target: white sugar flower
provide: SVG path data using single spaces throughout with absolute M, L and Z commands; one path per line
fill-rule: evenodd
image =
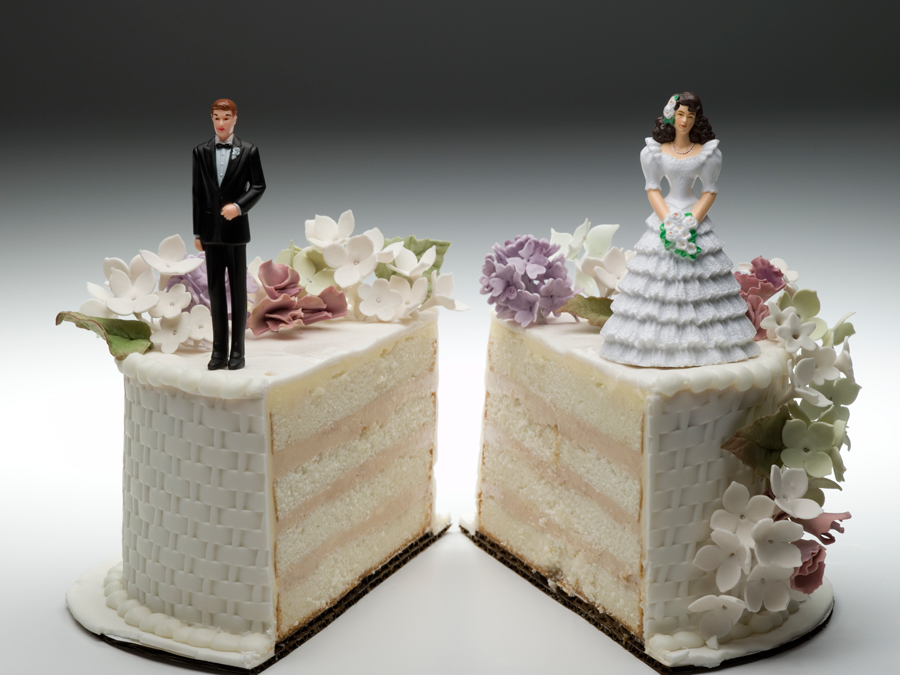
M 766 610 L 773 612 L 779 612 L 786 609 L 791 598 L 790 579 L 794 571 L 793 567 L 765 566 L 760 564 L 754 567 L 748 576 L 744 595 L 748 611 L 757 612 L 764 606 Z M 799 549 L 790 545 L 797 551 L 799 560 Z
M 400 293 L 392 288 L 387 280 L 378 278 L 371 285 L 367 284 L 360 285 L 357 292 L 361 300 L 358 310 L 365 316 L 369 317 L 374 316 L 381 321 L 388 322 L 393 319 L 396 309 L 402 302 L 402 297 Z
M 185 244 L 180 235 L 176 234 L 164 239 L 159 246 L 158 254 L 147 250 L 141 250 L 140 255 L 149 266 L 164 275 L 170 276 L 177 275 L 185 275 L 195 270 L 204 263 L 204 259 L 197 257 L 185 259 L 186 249 Z
M 189 313 L 182 312 L 176 318 L 162 318 L 159 326 L 150 337 L 151 343 L 158 347 L 164 353 L 172 353 L 191 336 L 191 317 Z
M 385 238 L 378 228 L 373 228 L 364 232 L 363 235 L 372 240 L 378 263 L 389 263 L 394 261 L 397 252 L 403 247 L 402 240 L 384 247 Z
M 144 273 L 151 269 L 141 256 L 138 255 L 133 258 L 129 264 L 118 258 L 105 258 L 103 266 L 104 275 L 108 283 L 113 269 L 118 269 L 125 273 L 133 284 Z
M 815 367 L 811 382 L 812 384 L 820 386 L 824 384 L 826 380 L 831 381 L 838 379 L 841 373 L 835 365 L 837 354 L 833 346 L 817 346 L 817 348 L 811 351 L 803 348 L 800 355 L 802 359 L 812 358 L 814 362 Z
M 424 301 L 428 291 L 428 280 L 424 277 L 420 277 L 411 286 L 407 279 L 399 275 L 395 275 L 390 278 L 389 284 L 392 290 L 398 292 L 401 297 L 401 302 L 396 309 L 394 315 L 393 320 L 401 320 L 415 315 L 417 311 Z
M 585 242 L 586 237 L 590 228 L 590 222 L 587 218 L 581 225 L 576 228 L 574 235 L 563 232 L 558 232 L 551 228 L 551 234 L 550 243 L 559 245 L 561 251 L 565 256 L 567 260 L 575 260 Z
M 155 278 L 151 270 L 144 271 L 132 284 L 131 280 L 121 269 L 113 268 L 110 273 L 110 289 L 114 297 L 107 299 L 107 307 L 113 312 L 121 316 L 144 312 L 155 306 L 160 299 L 154 292 Z
M 816 349 L 816 342 L 810 337 L 817 325 L 813 322 L 801 323 L 801 319 L 796 313 L 788 314 L 786 320 L 775 329 L 775 335 L 779 338 L 784 341 L 784 348 L 790 353 L 794 354 L 802 348 L 812 351 Z
M 698 551 L 693 560 L 693 564 L 700 569 L 707 572 L 717 570 L 716 583 L 720 592 L 726 592 L 735 587 L 740 581 L 742 571 L 746 574 L 750 571 L 751 555 L 749 548 L 743 544 L 735 534 L 721 529 L 714 529 L 711 535 L 714 544 L 705 546 Z
M 340 215 L 338 222 L 327 216 L 316 215 L 315 219 L 305 221 L 306 235 L 308 241 L 320 251 L 330 244 L 344 244 L 354 231 L 355 223 L 352 211 L 348 210 Z
M 420 277 L 430 268 L 434 265 L 436 258 L 436 247 L 432 246 L 423 253 L 419 261 L 413 252 L 405 248 L 398 249 L 393 263 L 387 266 L 394 271 L 410 279 L 414 280 Z
M 190 318 L 190 339 L 197 341 L 204 340 L 211 343 L 213 339 L 213 331 L 211 313 L 210 309 L 204 305 L 195 305 L 191 310 L 189 314 Z
M 425 309 L 438 305 L 454 311 L 463 311 L 468 309 L 467 306 L 451 297 L 454 289 L 454 279 L 452 273 L 442 274 L 438 275 L 437 271 L 433 271 L 431 277 L 432 295 L 424 304 L 422 308 Z
M 106 301 L 113 297 L 112 293 L 107 287 L 87 282 L 87 288 L 92 298 L 84 302 L 80 307 L 79 312 L 88 316 L 100 318 L 117 318 L 118 315 L 108 309 Z
M 844 341 L 841 352 L 835 360 L 834 365 L 851 383 L 855 383 L 855 379 L 852 362 L 848 338 Z
M 627 273 L 626 263 L 637 253 L 612 246 L 600 259 L 586 255 L 576 262 L 576 284 L 585 289 L 588 294 L 595 297 L 610 297 L 617 292 L 618 286 Z
M 827 397 L 821 392 L 808 386 L 815 376 L 816 368 L 816 363 L 814 358 L 806 358 L 798 360 L 795 358 L 791 363 L 791 367 L 789 371 L 790 381 L 793 389 L 791 397 L 799 397 L 811 405 L 821 408 L 827 407 L 831 403 Z
M 782 272 L 785 283 L 790 295 L 798 289 L 796 282 L 799 280 L 799 273 L 789 269 L 787 264 L 782 258 L 772 258 L 769 262 Z
M 786 520 L 775 522 L 770 517 L 759 521 L 751 531 L 751 535 L 755 541 L 755 550 L 758 562 L 763 565 L 790 568 L 798 567 L 801 563 L 801 554 L 799 549 L 791 543 L 799 539 L 803 534 L 803 528 L 800 524 Z
M 735 534 L 741 543 L 748 548 L 753 548 L 754 542 L 750 533 L 754 525 L 760 520 L 774 516 L 775 503 L 765 495 L 756 495 L 751 498 L 748 488 L 738 482 L 732 482 L 723 495 L 722 501 L 724 508 L 714 512 L 710 521 L 710 528 L 725 530 Z
M 699 623 L 699 629 L 704 639 L 709 640 L 725 637 L 740 619 L 746 606 L 745 602 L 735 597 L 724 595 L 719 596 L 707 595 L 694 601 L 688 608 L 691 612 L 703 613 Z M 715 648 L 717 641 L 709 645 Z
M 359 235 L 349 239 L 345 245 L 335 243 L 330 244 L 323 249 L 323 256 L 326 264 L 335 270 L 334 277 L 337 284 L 343 288 L 350 288 L 359 283 L 372 272 L 377 264 L 377 257 L 372 239 L 364 235 Z
M 819 478 L 826 476 L 832 472 L 833 462 L 829 452 L 834 443 L 835 432 L 832 425 L 824 422 L 814 422 L 807 426 L 805 421 L 798 419 L 791 419 L 786 422 L 782 431 L 782 440 L 786 447 L 781 454 L 781 459 L 785 466 L 803 470 L 811 476 Z
M 148 311 L 151 317 L 158 318 L 174 318 L 183 311 L 190 303 L 192 299 L 184 284 L 174 284 L 170 290 L 166 291 L 157 291 L 156 294 L 159 299 L 158 303 Z
M 791 517 L 807 520 L 817 517 L 823 513 L 823 509 L 813 500 L 804 498 L 808 490 L 808 478 L 805 470 L 797 468 L 779 468 L 773 464 L 771 468 L 770 479 L 771 489 L 775 496 L 775 504 Z
M 599 224 L 590 229 L 585 238 L 584 246 L 587 257 L 602 258 L 611 247 L 612 239 L 614 235 L 621 226 L 617 224 Z
M 760 322 L 760 326 L 767 330 L 767 338 L 773 341 L 777 339 L 776 330 L 787 323 L 791 315 L 797 315 L 797 311 L 795 307 L 791 306 L 782 311 L 775 300 L 771 300 L 766 304 L 769 308 L 769 314 Z

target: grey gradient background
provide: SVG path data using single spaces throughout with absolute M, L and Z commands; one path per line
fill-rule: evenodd
M 259 145 L 269 189 L 252 214 L 251 256 L 273 257 L 292 239 L 302 243 L 304 219 L 353 208 L 359 230 L 377 226 L 388 236 L 412 234 L 453 240 L 445 267 L 456 276 L 456 296 L 473 309 L 441 316 L 439 507 L 458 515 L 472 510 L 489 309 L 476 289 L 481 260 L 493 242 L 527 232 L 549 237 L 550 228 L 571 231 L 584 220 L 621 223 L 615 244 L 632 246 L 649 211 L 637 155 L 670 93 L 688 88 L 701 95 L 726 159 L 712 216 L 735 263 L 760 255 L 785 258 L 823 298 L 823 315 L 832 322 L 855 310 L 854 360 L 863 391 L 852 411 L 848 482 L 843 493 L 829 498 L 829 510 L 853 510 L 847 533 L 829 550 L 828 571 L 839 599 L 832 625 L 803 648 L 734 672 L 887 672 L 895 635 L 897 537 L 890 526 L 895 509 L 898 306 L 896 300 L 898 62 L 894 47 L 898 11 L 862 3 L 557 3 L 305 2 L 290 10 L 272 2 L 59 3 L 6 7 L 0 31 L 4 140 L 0 157 L 0 218 L 5 324 L 1 396 L 4 466 L 0 503 L 2 602 L 0 636 L 5 672 L 177 672 L 177 668 L 129 656 L 94 640 L 67 615 L 64 592 L 82 572 L 120 547 L 122 382 L 102 344 L 71 326 L 52 327 L 56 311 L 76 308 L 87 298 L 84 281 L 102 282 L 103 256 L 130 257 L 175 232 L 190 240 L 189 149 L 211 136 L 208 106 L 223 95 L 239 103 L 238 135 Z M 452 533 L 270 673 L 507 672 L 642 673 L 650 671 L 590 627 Z

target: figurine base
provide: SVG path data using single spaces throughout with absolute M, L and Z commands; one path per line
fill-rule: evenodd
M 246 653 L 224 652 L 195 647 L 145 632 L 129 624 L 106 604 L 103 581 L 110 569 L 121 562 L 121 555 L 111 556 L 87 571 L 67 592 L 66 601 L 71 614 L 85 628 L 109 644 L 139 655 L 191 667 L 200 671 L 251 674 L 260 673 L 288 654 L 325 628 L 369 592 L 443 535 L 449 527 L 449 523 L 435 533 L 428 532 L 398 553 L 376 570 L 364 578 L 333 605 L 283 641 L 276 643 L 265 653 Z
M 460 529 L 473 543 L 555 600 L 586 620 L 661 675 L 700 673 L 727 668 L 762 659 L 794 647 L 818 634 L 830 620 L 834 604 L 831 584 L 826 578 L 822 586 L 793 614 L 779 627 L 767 632 L 729 641 L 716 650 L 704 647 L 657 654 L 648 653 L 643 641 L 617 620 L 579 597 L 570 595 L 539 572 L 495 541 L 481 533 L 461 525 Z

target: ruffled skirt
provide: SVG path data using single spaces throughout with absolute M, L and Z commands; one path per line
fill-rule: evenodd
M 736 362 L 758 355 L 760 350 L 754 339 L 756 330 L 746 316 L 747 304 L 739 294 L 740 287 L 733 275 L 733 264 L 722 249 L 722 241 L 714 234 L 712 221 L 707 218 L 698 226 L 696 244 L 701 250 L 694 261 L 667 251 L 660 237 L 660 220 L 654 213 L 646 221 L 648 229 L 636 245 L 637 254 L 627 265 L 628 272 L 619 285 L 619 292 L 612 304 L 613 314 L 602 330 L 604 341 L 600 348 L 600 355 L 609 361 L 645 367 L 684 367 Z

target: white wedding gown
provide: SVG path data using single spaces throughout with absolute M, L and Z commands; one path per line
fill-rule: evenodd
M 700 250 L 695 260 L 678 255 L 666 249 L 660 237 L 660 220 L 654 212 L 646 221 L 647 231 L 636 244 L 637 255 L 627 263 L 628 272 L 620 283 L 612 306 L 613 314 L 602 330 L 604 341 L 599 354 L 609 361 L 645 367 L 683 367 L 735 362 L 758 355 L 760 350 L 754 339 L 756 330 L 746 316 L 747 304 L 739 294 L 739 285 L 732 273 L 733 265 L 722 249 L 722 242 L 713 231 L 713 222 L 707 217 L 698 225 L 696 243 Z M 648 189 L 659 189 L 663 175 L 671 187 L 665 199 L 672 210 L 689 210 L 697 201 L 692 188 L 699 177 L 705 192 L 717 192 L 716 183 L 723 159 L 716 139 L 705 143 L 700 154 L 686 159 L 679 159 L 661 152 L 659 143 L 648 137 L 640 158 Z

